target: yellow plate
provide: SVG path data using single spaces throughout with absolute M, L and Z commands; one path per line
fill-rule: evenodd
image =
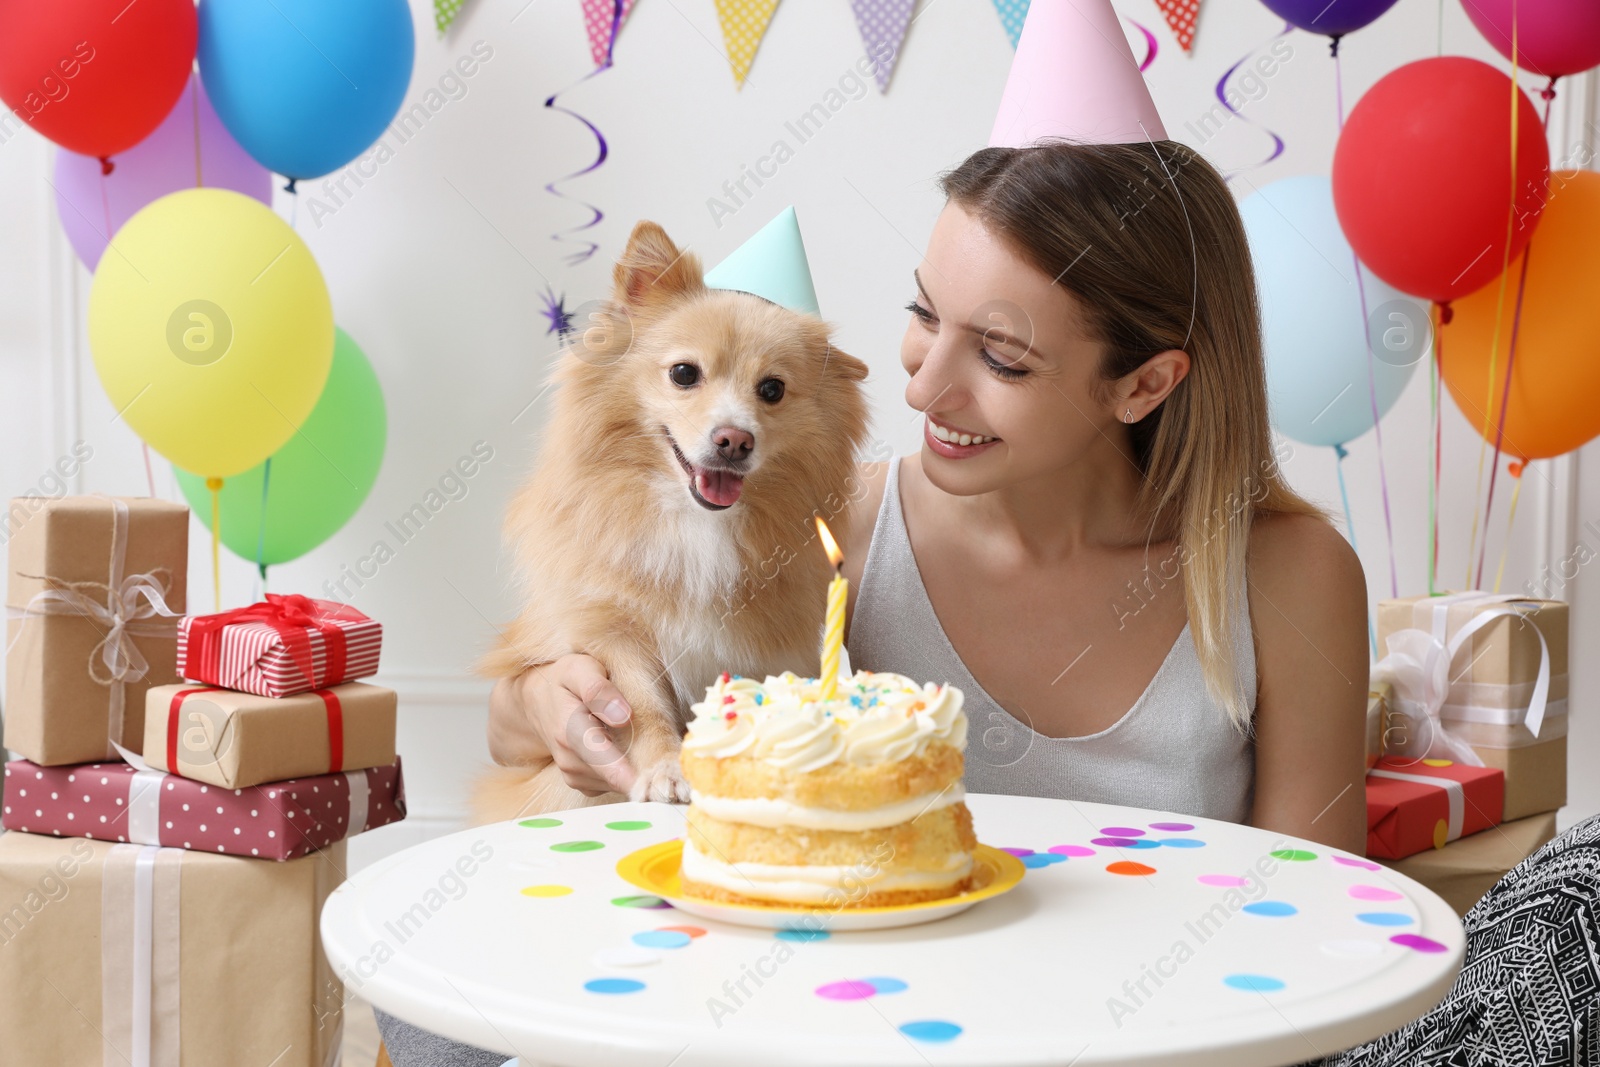
M 743 925 L 779 929 L 795 927 L 803 920 L 819 916 L 825 929 L 842 931 L 889 928 L 926 922 L 956 914 L 985 899 L 1003 894 L 1019 884 L 1025 872 L 1024 864 L 1013 855 L 980 843 L 973 851 L 977 888 L 948 898 L 901 905 L 833 909 L 825 906 L 737 904 L 684 896 L 679 873 L 683 841 L 679 838 L 643 848 L 620 859 L 615 870 L 627 882 L 666 901 L 687 914 Z M 814 920 L 801 928 L 814 927 Z

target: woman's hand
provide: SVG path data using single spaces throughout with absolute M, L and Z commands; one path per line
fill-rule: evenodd
M 549 758 L 561 771 L 566 784 L 590 797 L 613 791 L 628 793 L 636 772 L 604 728 L 627 725 L 632 710 L 599 661 L 587 655 L 569 654 L 555 661 L 530 668 L 518 676 L 499 679 L 491 694 L 488 734 L 491 757 L 502 766 L 528 766 Z

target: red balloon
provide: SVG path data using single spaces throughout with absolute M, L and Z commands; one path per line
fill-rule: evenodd
M 192 0 L 0 0 L 0 97 L 17 118 L 57 144 L 80 154 L 105 158 L 138 144 L 162 122 L 181 95 L 192 69 L 197 39 L 197 15 Z
M 1510 222 L 1510 258 L 1515 258 L 1532 235 L 1547 196 L 1549 152 L 1539 117 L 1527 95 L 1517 88 L 1516 196 L 1512 193 L 1511 79 L 1484 62 L 1464 57 L 1439 57 L 1406 64 L 1379 80 L 1353 108 L 1336 145 L 1332 174 L 1335 207 L 1344 233 L 1360 259 L 1382 279 L 1405 292 L 1441 303 L 1472 292 L 1496 278 L 1503 268 Z

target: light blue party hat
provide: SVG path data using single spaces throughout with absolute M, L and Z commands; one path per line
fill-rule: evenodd
M 704 276 L 704 284 L 711 288 L 742 291 L 759 296 L 795 311 L 821 317 L 794 207 L 785 209 Z

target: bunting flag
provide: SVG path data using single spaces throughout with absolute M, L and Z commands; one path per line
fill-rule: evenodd
M 459 14 L 466 0 L 434 0 L 433 4 L 436 29 L 439 36 L 443 37 L 450 26 Z
M 777 6 L 779 0 L 716 0 L 716 6 L 723 33 L 728 59 L 737 87 L 742 88 L 755 55 Z
M 609 63 L 614 44 L 613 35 L 613 23 L 618 33 L 633 6 L 635 0 L 621 0 L 619 16 L 614 0 L 582 0 L 582 10 L 593 62 L 597 68 Z M 442 3 L 450 0 L 435 0 Z
M 1191 51 L 1201 0 L 1155 0 L 1174 35 L 1180 48 L 1187 53 Z
M 880 93 L 885 94 L 908 29 L 916 0 L 852 0 L 852 8 L 869 57 L 874 60 L 875 76 Z
M 1013 48 L 1016 49 L 1029 7 L 1029 0 L 992 0 Z

